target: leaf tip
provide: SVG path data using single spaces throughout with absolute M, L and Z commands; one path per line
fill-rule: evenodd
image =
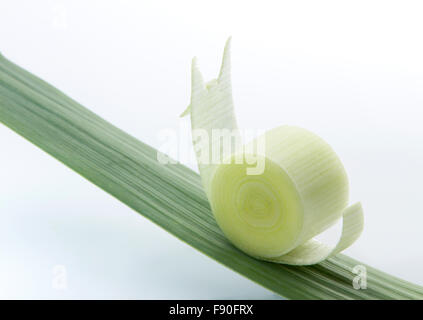
M 222 61 L 221 67 L 219 75 L 219 81 L 229 80 L 230 79 L 231 59 L 231 47 L 232 37 L 230 36 L 227 40 L 225 46 Z
M 184 112 L 180 114 L 181 119 L 182 118 L 190 114 L 191 112 L 191 103 L 184 111 Z

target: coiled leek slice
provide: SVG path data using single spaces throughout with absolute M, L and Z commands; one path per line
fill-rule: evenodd
M 192 81 L 191 104 L 181 116 L 191 115 L 193 142 L 203 186 L 209 200 L 215 219 L 225 235 L 234 245 L 246 253 L 259 259 L 279 263 L 295 265 L 309 265 L 318 263 L 350 246 L 361 234 L 363 227 L 363 212 L 360 202 L 348 207 L 349 187 L 347 175 L 339 158 L 329 145 L 318 136 L 302 128 L 290 126 L 281 126 L 267 132 L 245 146 L 242 143 L 233 108 L 230 69 L 230 38 L 225 47 L 221 70 L 218 78 L 205 84 L 194 57 L 192 64 Z M 339 241 L 334 247 L 315 240 L 314 237 L 325 231 L 340 219 L 343 219 L 343 227 Z M 222 132 L 227 132 L 228 143 L 225 148 L 221 146 Z M 253 168 L 249 159 L 255 159 L 263 165 Z

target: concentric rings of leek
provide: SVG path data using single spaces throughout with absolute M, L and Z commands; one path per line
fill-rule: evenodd
M 311 132 L 297 127 L 281 126 L 266 133 L 264 137 L 266 145 L 264 172 L 259 175 L 247 175 L 249 165 L 245 162 L 241 164 L 235 164 L 240 155 L 232 155 L 231 164 L 221 164 L 215 171 L 211 180 L 210 201 L 217 222 L 229 240 L 244 252 L 257 257 L 272 258 L 283 255 L 326 229 L 338 220 L 348 201 L 348 180 L 341 162 L 329 145 Z
M 214 215 L 218 224 L 228 239 L 236 246 L 250 255 L 270 258 L 282 255 L 294 247 L 296 243 L 303 224 L 303 208 L 301 199 L 291 179 L 283 169 L 269 159 L 265 159 L 265 173 L 255 176 L 246 175 L 247 164 L 232 164 L 219 166 L 212 179 L 210 201 Z

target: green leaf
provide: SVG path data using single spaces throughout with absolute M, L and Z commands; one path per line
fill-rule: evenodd
M 99 117 L 48 84 L 0 56 L 0 121 L 10 128 L 84 177 L 178 238 L 217 261 L 257 283 L 287 298 L 296 299 L 423 299 L 423 288 L 396 278 L 367 266 L 367 289 L 356 290 L 353 286 L 353 280 L 357 275 L 352 272 L 355 266 L 365 264 L 343 255 L 338 255 L 317 265 L 305 267 L 282 265 L 260 261 L 248 256 L 237 249 L 228 242 L 219 229 L 213 217 L 198 175 L 182 165 L 162 165 L 157 160 L 157 150 L 137 140 Z

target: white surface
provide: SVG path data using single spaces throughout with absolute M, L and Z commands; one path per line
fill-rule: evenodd
M 366 216 L 365 231 L 360 240 L 345 253 L 390 273 L 423 285 L 422 210 L 421 200 L 423 173 L 423 77 L 422 4 L 418 2 L 361 1 L 347 2 L 263 2 L 139 1 L 0 1 L 0 51 L 11 60 L 49 82 L 106 119 L 145 142 L 158 147 L 160 130 L 180 127 L 179 116 L 189 101 L 191 57 L 196 55 L 206 79 L 217 75 L 224 42 L 229 35 L 233 36 L 233 86 L 236 111 L 243 128 L 269 129 L 285 123 L 303 126 L 320 135 L 333 146 L 344 162 L 351 181 L 352 201 L 362 200 Z M 0 298 L 275 298 L 273 294 L 245 279 L 185 245 L 89 183 L 5 127 L 0 127 Z M 67 273 L 67 291 L 52 288 L 54 265 L 65 265 Z

